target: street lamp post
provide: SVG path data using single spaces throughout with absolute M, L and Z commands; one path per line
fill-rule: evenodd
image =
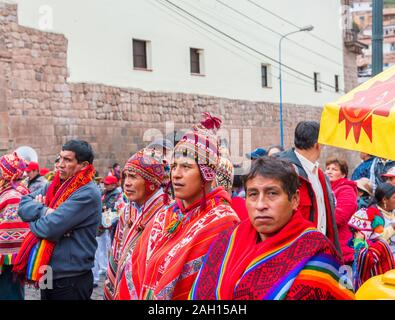
M 310 25 L 300 29 L 286 34 L 281 37 L 279 41 L 279 77 L 280 97 L 280 129 L 281 147 L 285 148 L 284 147 L 284 137 L 283 118 L 283 112 L 282 91 L 282 55 L 281 50 L 282 40 L 289 36 L 290 35 L 300 32 L 311 31 L 314 27 Z

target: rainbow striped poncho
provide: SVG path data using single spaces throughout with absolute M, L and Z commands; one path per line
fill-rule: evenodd
M 350 288 L 351 281 L 341 281 L 340 272 L 341 265 L 335 249 L 328 239 L 314 228 L 312 224 L 303 218 L 299 213 L 295 213 L 289 223 L 275 235 L 262 242 L 257 242 L 258 234 L 249 220 L 245 220 L 237 227 L 224 233 L 218 237 L 208 253 L 190 292 L 189 299 L 200 300 L 279 300 L 285 299 L 292 300 L 306 300 L 310 299 L 321 300 L 354 299 L 353 291 L 347 288 L 347 284 Z

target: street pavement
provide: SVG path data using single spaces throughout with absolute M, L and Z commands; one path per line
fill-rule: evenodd
M 98 284 L 98 287 L 94 288 L 93 291 L 91 298 L 93 300 L 103 300 L 103 287 L 104 283 L 105 275 L 100 275 L 100 280 Z M 25 286 L 25 300 L 40 300 L 40 290 L 36 289 L 33 287 L 29 286 Z

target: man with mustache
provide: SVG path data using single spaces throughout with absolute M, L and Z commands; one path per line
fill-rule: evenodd
M 95 172 L 92 164 L 94 157 L 92 148 L 87 142 L 79 140 L 70 140 L 63 145 L 60 154 L 60 158 L 55 176 L 51 184 L 36 192 L 22 198 L 18 213 L 22 220 L 29 223 L 31 232 L 26 236 L 15 262 L 13 271 L 19 273 L 29 282 L 42 283 L 45 273 L 52 278 L 46 289 L 41 289 L 41 300 L 89 300 L 93 289 L 93 280 L 92 269 L 97 246 L 96 233 L 101 217 L 102 208 L 100 190 L 93 180 Z
M 104 298 L 107 300 L 131 300 L 131 295 L 128 283 L 132 281 L 131 258 L 134 249 L 143 231 L 150 222 L 154 219 L 156 214 L 166 205 L 169 199 L 167 193 L 164 192 L 161 186 L 165 175 L 165 169 L 161 158 L 155 157 L 155 151 L 151 149 L 144 149 L 139 151 L 130 158 L 125 165 L 121 173 L 123 182 L 123 187 L 124 195 L 127 196 L 127 201 L 120 214 L 119 221 L 116 229 L 108 266 L 106 279 L 104 289 Z
M 224 230 L 238 223 L 239 219 L 230 204 L 232 200 L 223 187 L 212 188 L 218 166 L 218 147 L 219 143 L 216 131 L 220 128 L 221 120 L 205 113 L 202 121 L 186 132 L 175 148 L 171 168 L 171 181 L 175 199 L 171 204 L 159 211 L 143 232 L 137 243 L 132 255 L 132 264 L 130 268 L 133 272 L 132 280 L 129 284 L 132 299 L 179 300 L 183 300 L 187 298 L 194 280 L 214 237 Z
M 208 253 L 193 285 L 189 297 L 195 300 L 317 300 L 353 299 L 353 293 L 339 285 L 339 277 L 340 259 L 331 242 L 308 221 L 301 214 L 297 209 L 299 204 L 298 177 L 292 165 L 287 161 L 270 158 L 262 158 L 254 161 L 250 173 L 245 177 L 246 201 L 249 219 L 243 221 L 237 226 L 229 229 L 218 236 Z

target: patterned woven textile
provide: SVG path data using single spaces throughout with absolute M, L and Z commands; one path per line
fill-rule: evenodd
M 22 178 L 25 169 L 26 169 L 27 165 L 26 161 L 22 158 L 18 156 L 16 152 L 13 153 L 4 155 L 0 158 L 0 170 L 2 178 L 2 179 L 12 183 L 10 184 L 12 184 L 16 181 Z
M 37 283 L 43 274 L 44 272 L 41 266 L 49 265 L 56 243 L 43 239 L 39 239 L 31 232 L 29 232 L 22 243 L 21 249 L 15 260 L 13 271 L 24 276 L 27 281 Z M 72 194 L 80 188 L 93 180 L 95 172 L 93 165 L 88 165 L 77 173 L 72 177 L 62 183 L 59 176 L 59 173 L 56 174 L 47 191 L 46 196 L 46 201 L 45 205 L 49 208 L 56 209 L 62 204 L 67 201 Z
M 314 228 L 312 224 L 303 218 L 300 213 L 295 213 L 290 222 L 275 235 L 263 241 L 258 242 L 259 236 L 249 220 L 245 220 L 233 230 L 226 231 L 216 240 L 208 254 L 190 293 L 189 298 L 199 300 L 207 299 L 216 300 L 275 300 L 288 299 L 293 300 L 316 299 L 353 299 L 354 295 L 350 290 L 340 288 L 339 283 L 339 273 L 340 261 L 335 249 L 328 239 Z
M 214 180 L 216 176 L 216 172 L 218 168 L 219 154 L 219 141 L 216 132 L 220 127 L 222 121 L 218 118 L 211 115 L 207 112 L 203 112 L 203 119 L 199 124 L 194 125 L 192 129 L 186 132 L 174 149 L 174 158 L 183 157 L 187 157 L 191 159 L 194 159 L 199 166 L 202 178 L 205 182 Z
M 0 192 L 0 274 L 3 265 L 12 265 L 14 262 L 23 241 L 29 231 L 29 224 L 22 221 L 17 214 L 20 201 L 22 194 L 18 191 L 9 183 L 2 186 Z
M 132 299 L 152 299 L 167 300 L 186 299 L 205 256 L 214 238 L 223 231 L 235 225 L 240 220 L 229 204 L 230 200 L 229 196 L 221 186 L 206 195 L 206 205 L 203 210 L 200 205 L 201 198 L 187 208 L 183 208 L 181 201 L 174 201 L 168 208 L 159 212 L 151 223 L 144 231 L 133 252 L 131 270 L 133 270 L 132 281 L 129 285 Z
M 119 217 L 112 244 L 112 248 L 108 258 L 109 263 L 107 269 L 106 278 L 104 282 L 104 299 L 108 300 L 112 300 L 114 296 L 114 290 L 115 278 L 119 257 L 120 249 L 121 242 L 123 238 L 123 232 L 126 224 L 125 219 L 127 222 L 128 218 L 126 217 L 130 214 L 129 200 L 125 193 L 122 194 L 115 204 L 115 208 Z
M 137 209 L 131 205 L 128 205 L 125 209 L 129 211 L 121 216 L 123 221 L 119 226 L 123 231 L 117 230 L 111 255 L 113 255 L 112 262 L 107 273 L 112 275 L 107 277 L 105 292 L 105 298 L 108 300 L 114 299 L 119 300 L 129 300 L 130 296 L 127 284 L 126 274 L 125 270 L 131 262 L 131 256 L 137 242 L 146 226 L 164 206 L 165 193 L 160 189 L 145 203 L 144 208 L 140 215 L 137 214 Z
M 367 246 L 357 246 L 355 250 L 355 257 L 353 266 L 354 280 L 354 285 L 355 291 L 366 281 L 370 278 L 377 275 L 383 274 L 389 270 L 394 269 L 395 265 L 393 255 L 391 250 L 389 246 L 385 240 L 381 238 L 379 238 L 372 240 L 368 241 Z

